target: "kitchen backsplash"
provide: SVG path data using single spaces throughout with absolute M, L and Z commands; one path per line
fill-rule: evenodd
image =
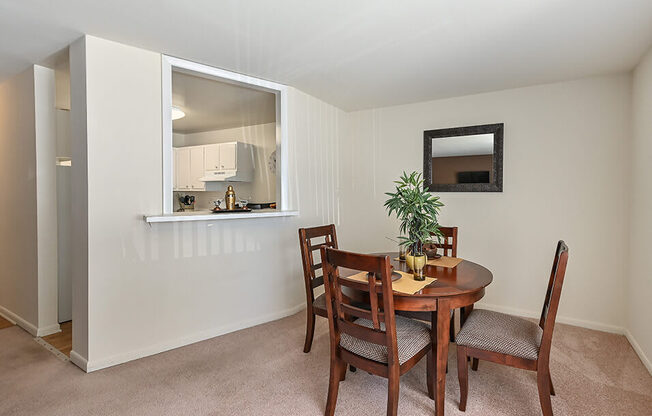
M 252 184 L 232 182 L 230 183 L 225 183 L 222 191 L 206 191 L 200 192 L 184 191 L 174 192 L 174 211 L 179 210 L 179 196 L 190 195 L 195 197 L 195 210 L 205 210 L 212 209 L 214 206 L 213 201 L 219 199 L 224 200 L 227 185 L 232 185 L 236 193 L 236 200 L 244 199 L 250 202 L 276 202 L 273 198 L 269 200 L 265 199 L 257 199 L 251 192 Z

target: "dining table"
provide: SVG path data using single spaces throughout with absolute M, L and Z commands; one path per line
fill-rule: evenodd
M 450 336 L 451 310 L 461 308 L 461 323 L 465 320 L 473 309 L 473 305 L 484 296 L 486 287 L 492 282 L 493 276 L 489 270 L 481 265 L 468 260 L 462 259 L 454 268 L 431 264 L 436 262 L 428 261 L 424 269 L 425 276 L 437 279 L 414 294 L 403 293 L 392 291 L 395 311 L 412 312 L 428 312 L 430 317 L 432 341 L 436 343 L 435 374 L 434 380 L 428 379 L 428 394 L 435 399 L 436 416 L 444 416 L 446 375 Z M 404 261 L 399 260 L 398 253 L 373 253 L 377 255 L 384 255 L 389 256 L 394 270 L 405 272 L 411 272 Z M 350 292 L 346 294 L 352 299 L 364 302 L 367 294 L 347 287 Z M 354 273 L 354 271 L 342 270 L 340 276 L 345 277 Z M 412 278 L 412 274 L 401 278 Z

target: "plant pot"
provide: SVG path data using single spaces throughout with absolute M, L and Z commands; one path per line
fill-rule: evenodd
M 425 275 L 423 274 L 423 270 L 427 262 L 427 255 L 423 254 L 419 256 L 413 256 L 413 276 L 414 280 L 422 281 L 425 280 Z
M 422 268 L 426 265 L 427 259 L 426 255 L 414 256 L 409 252 L 405 254 L 405 259 L 407 267 L 411 270 L 415 270 L 415 268 Z
M 410 252 L 408 252 L 405 254 L 405 258 L 406 264 L 409 270 L 413 270 L 414 266 L 414 256 L 412 256 Z
M 419 256 L 413 256 L 413 270 L 417 270 L 422 269 L 425 267 L 427 260 L 427 255 L 423 254 Z

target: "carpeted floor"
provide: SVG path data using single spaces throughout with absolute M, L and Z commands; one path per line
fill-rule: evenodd
M 34 341 L 32 337 L 17 326 L 0 331 L 0 415 L 257 415 L 322 415 L 324 410 L 328 377 L 328 330 L 325 320 L 319 318 L 312 353 L 303 355 L 304 313 L 87 375 L 70 363 L 62 362 Z M 555 415 L 652 415 L 652 378 L 624 337 L 565 325 L 557 325 L 553 343 L 551 369 L 557 395 L 551 399 Z M 457 411 L 459 394 L 454 348 L 452 344 L 447 381 L 446 415 L 540 415 L 540 410 L 534 373 L 481 362 L 479 372 L 469 372 L 470 390 L 466 413 Z M 385 413 L 387 382 L 383 379 L 359 371 L 347 374 L 347 379 L 341 384 L 336 415 L 380 415 Z M 401 379 L 399 412 L 404 415 L 434 415 L 434 407 L 426 392 L 425 359 Z

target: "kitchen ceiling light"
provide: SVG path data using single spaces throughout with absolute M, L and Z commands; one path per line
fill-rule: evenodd
M 174 106 L 172 107 L 171 116 L 172 120 L 176 120 L 185 117 L 185 112 L 180 109 L 180 108 Z

